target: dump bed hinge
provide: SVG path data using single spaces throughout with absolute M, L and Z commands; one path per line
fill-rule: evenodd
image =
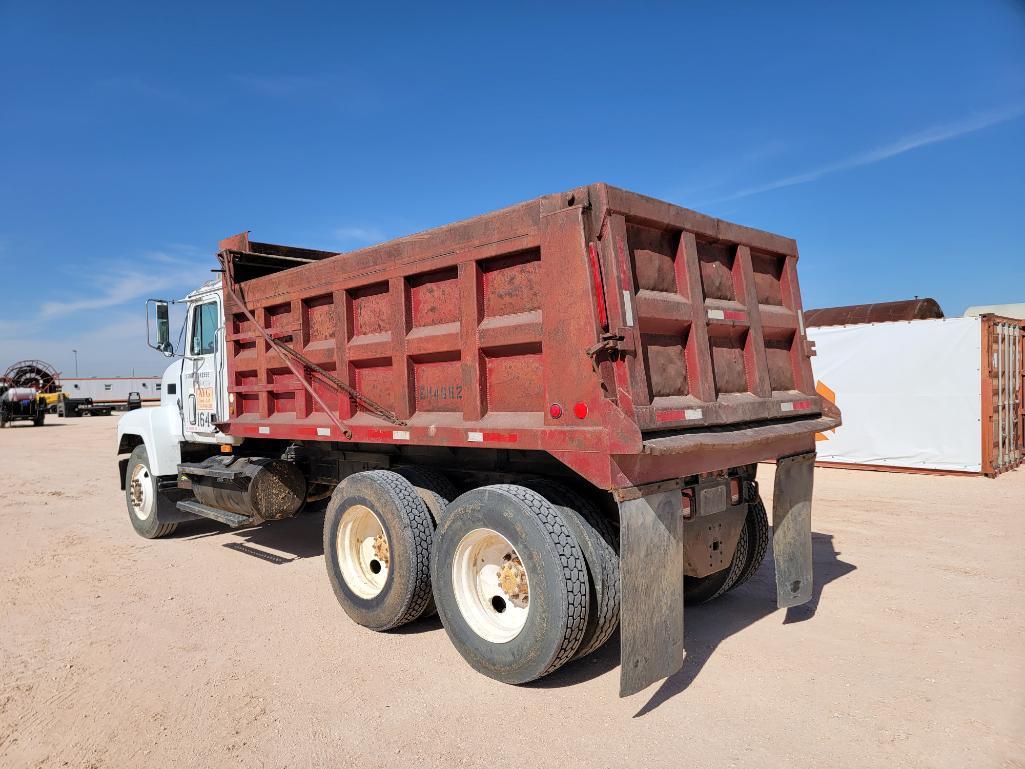
M 586 353 L 591 360 L 596 367 L 600 357 L 606 355 L 613 360 L 622 355 L 636 353 L 630 329 L 619 328 L 617 332 L 606 332 L 601 334 L 597 343 L 587 348 Z

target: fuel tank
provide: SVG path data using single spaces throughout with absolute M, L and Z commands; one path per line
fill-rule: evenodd
M 254 518 L 256 522 L 286 518 L 297 513 L 306 498 L 306 481 L 301 471 L 292 463 L 281 459 L 263 458 L 237 458 L 228 465 L 218 457 L 205 463 L 214 472 L 208 475 L 192 475 L 192 491 L 198 501 L 209 506 Z

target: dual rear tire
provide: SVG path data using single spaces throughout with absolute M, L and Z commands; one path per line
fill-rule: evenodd
M 395 471 L 370 471 L 348 477 L 336 490 L 325 517 L 324 544 L 328 575 L 338 601 L 353 621 L 375 630 L 390 630 L 437 609 L 451 642 L 472 667 L 494 679 L 518 685 L 547 675 L 575 657 L 594 651 L 606 641 L 618 625 L 618 559 L 613 528 L 583 497 L 551 481 L 532 482 L 530 487 L 503 484 L 474 489 L 449 502 L 454 490 L 442 475 L 415 467 Z
M 698 578 L 688 576 L 684 578 L 684 599 L 686 604 L 691 605 L 704 603 L 717 598 L 747 582 L 760 567 L 766 555 L 770 531 L 766 510 L 760 498 L 756 496 L 749 508 L 731 564 L 728 568 L 705 577 Z

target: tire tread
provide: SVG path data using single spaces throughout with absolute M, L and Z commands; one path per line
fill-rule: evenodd
M 551 663 L 538 677 L 548 675 L 573 658 L 581 643 L 586 628 L 589 598 L 587 589 L 586 566 L 582 552 L 558 510 L 540 494 L 526 487 L 512 484 L 500 484 L 483 488 L 510 495 L 522 503 L 539 522 L 555 548 L 561 567 L 568 599 L 568 613 L 560 649 Z
M 593 551 L 598 562 L 590 563 L 584 555 L 596 587 L 591 606 L 594 616 L 589 616 L 585 636 L 574 658 L 581 658 L 595 651 L 607 642 L 618 626 L 620 613 L 618 540 L 618 532 L 612 524 L 585 496 L 558 482 L 548 479 L 538 479 L 527 483 L 529 487 L 546 497 L 552 504 L 568 509 L 569 513 L 579 515 L 579 525 L 591 528 Z

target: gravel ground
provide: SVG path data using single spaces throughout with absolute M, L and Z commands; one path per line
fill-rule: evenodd
M 170 540 L 146 541 L 133 534 L 117 482 L 113 446 L 116 418 L 52 419 L 43 427 L 17 426 L 0 433 L 0 767 L 345 767 L 835 767 L 1025 767 L 1025 469 L 994 479 L 818 470 L 814 512 L 816 593 L 812 604 L 785 612 L 775 609 L 770 561 L 749 584 L 709 606 L 686 612 L 686 666 L 676 676 L 631 698 L 618 699 L 617 642 L 529 687 L 507 687 L 474 673 L 453 650 L 436 618 L 384 635 L 352 625 L 335 602 L 323 570 L 319 514 L 236 533 L 206 521 L 183 526 Z M 762 467 L 763 488 L 773 471 Z

